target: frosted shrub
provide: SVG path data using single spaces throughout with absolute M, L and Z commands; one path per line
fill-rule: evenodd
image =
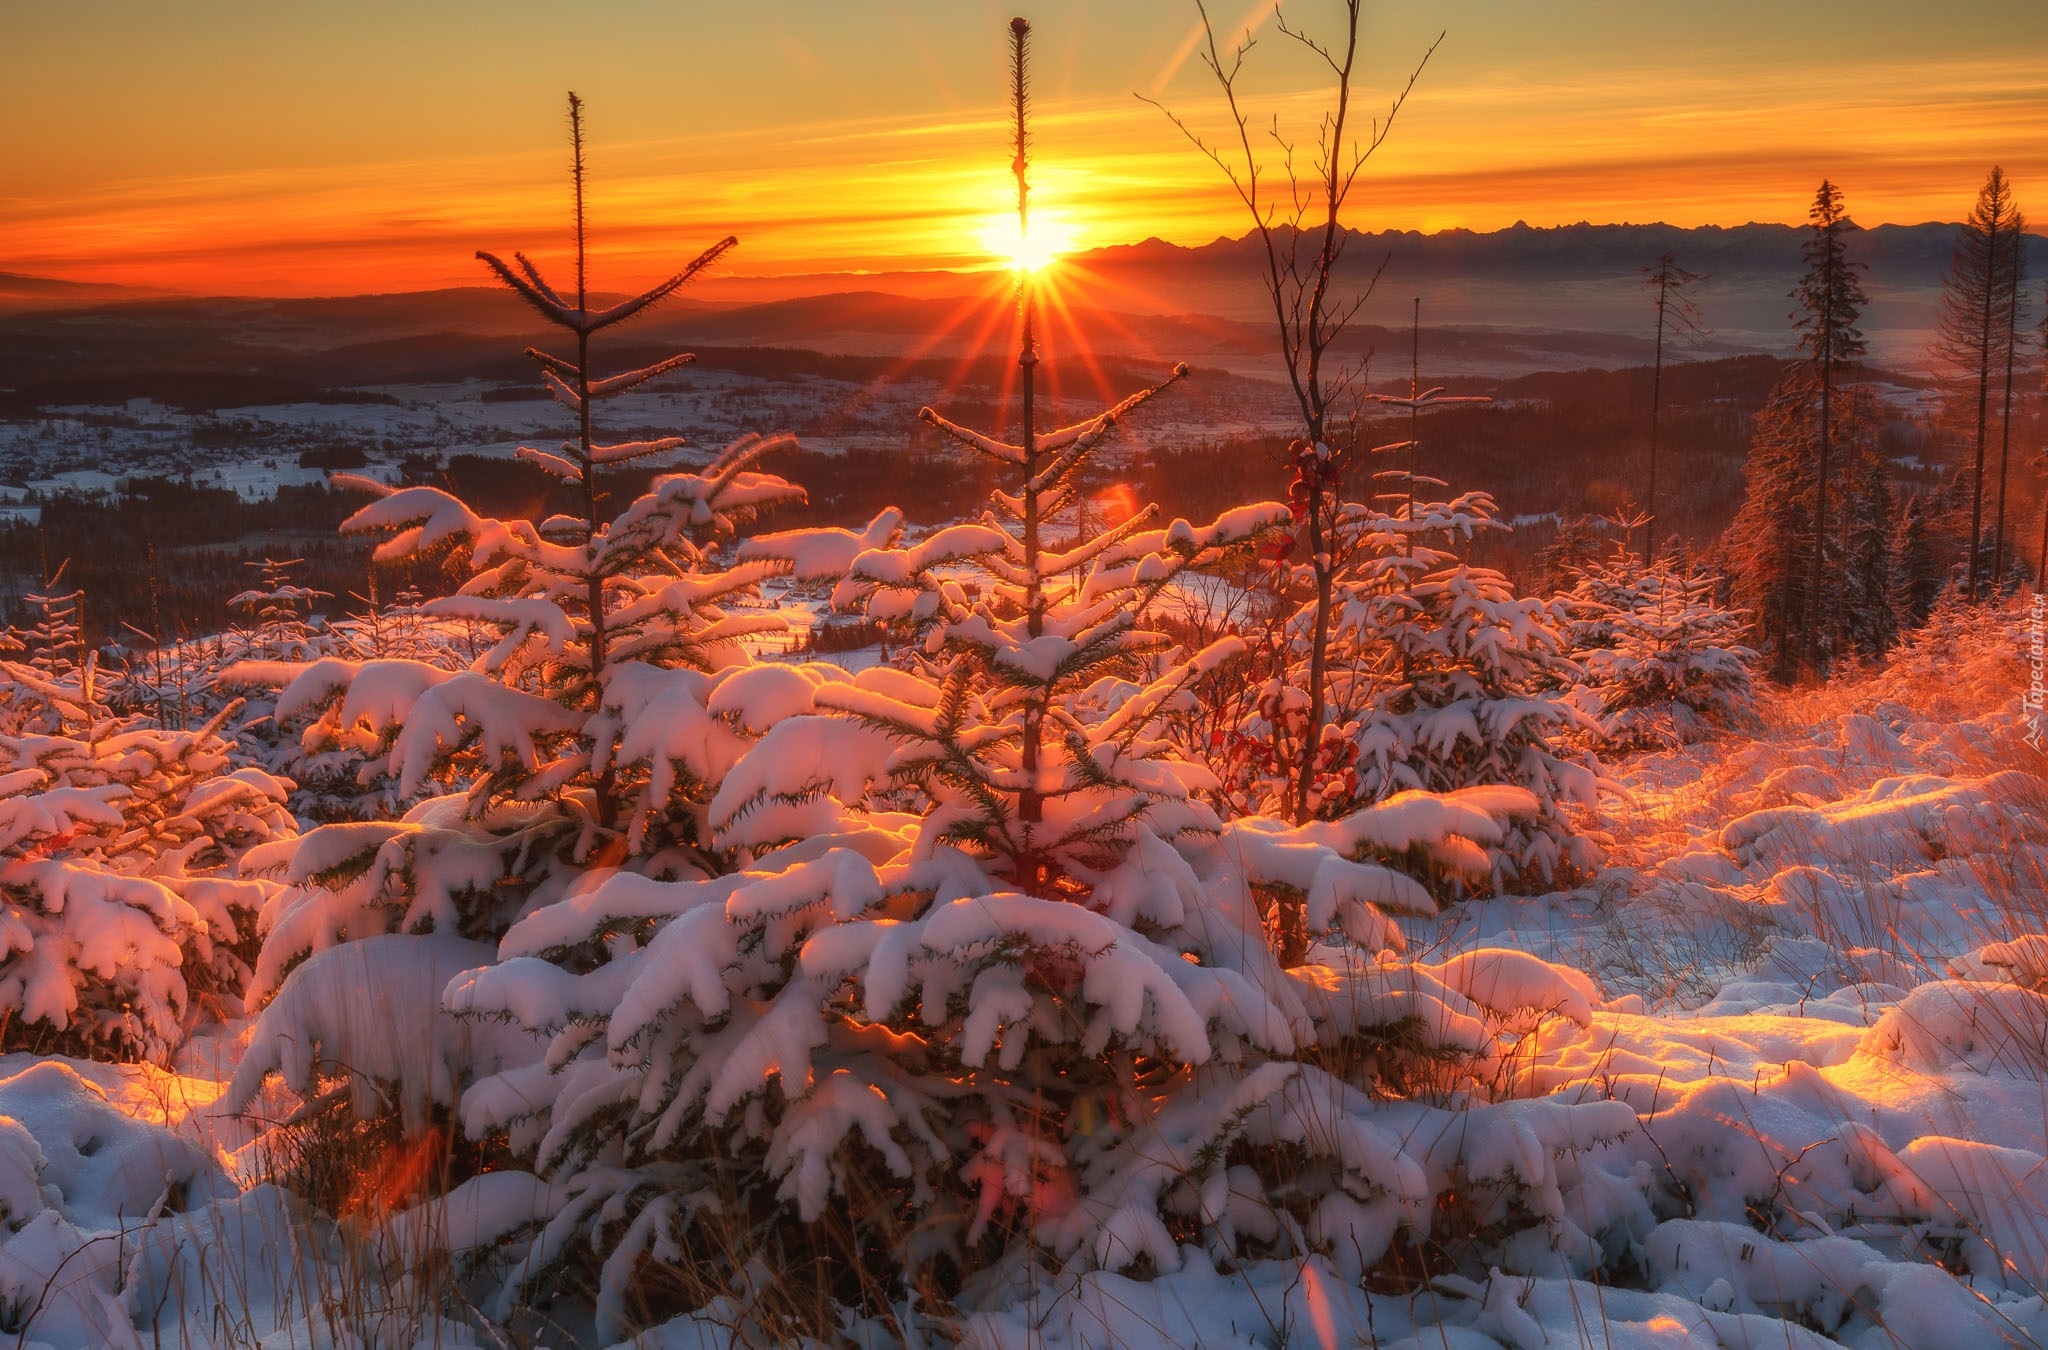
M 233 703 L 196 730 L 165 733 L 110 714 L 97 695 L 97 662 L 89 655 L 82 666 L 51 670 L 0 660 L 0 685 L 12 706 L 53 730 L 0 733 L 0 1020 L 8 1047 L 62 1048 L 95 1056 L 163 1058 L 182 1041 L 198 996 L 217 996 L 217 1012 L 236 1013 L 253 949 L 254 915 L 275 886 L 244 874 L 252 850 L 291 838 L 296 826 L 283 806 L 290 784 L 251 767 L 234 767 L 224 727 L 241 709 Z
M 1339 519 L 1349 558 L 1340 575 L 1330 674 L 1331 725 L 1324 730 L 1313 810 L 1331 818 L 1415 789 L 1442 792 L 1493 784 L 1531 793 L 1537 810 L 1510 825 L 1475 875 L 1441 875 L 1451 890 L 1556 881 L 1597 867 L 1602 851 L 1582 821 L 1597 806 L 1598 766 L 1568 758 L 1567 743 L 1594 725 L 1567 697 L 1583 676 L 1567 652 L 1559 612 L 1549 603 L 1517 595 L 1498 571 L 1461 562 L 1458 551 L 1482 531 L 1497 528 L 1492 498 L 1475 491 L 1448 501 L 1417 501 L 1391 514 L 1353 503 Z M 1292 678 L 1265 700 L 1285 713 L 1301 682 Z M 1245 730 L 1254 739 L 1273 735 L 1265 706 Z
M 1568 629 L 1574 656 L 1586 673 L 1577 701 L 1599 725 L 1598 743 L 1614 751 L 1672 747 L 1701 739 L 1717 730 L 1753 726 L 1757 720 L 1752 675 L 1758 654 L 1741 643 L 1746 616 L 1714 602 L 1718 579 L 1708 574 L 1684 572 L 1667 559 L 1646 566 L 1628 556 L 1583 567 L 1565 603 L 1573 616 Z

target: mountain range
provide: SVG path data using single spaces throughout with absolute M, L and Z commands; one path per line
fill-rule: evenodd
M 1690 228 L 1583 224 L 1486 232 L 1351 232 L 1337 280 L 1339 294 L 1370 289 L 1349 341 L 1382 352 L 1375 378 L 1405 372 L 1418 297 L 1426 375 L 1622 366 L 1647 361 L 1654 319 L 1641 272 L 1665 252 L 1705 278 L 1695 292 L 1706 328 L 1679 355 L 1790 351 L 1789 292 L 1802 270 L 1803 229 L 1775 224 Z M 227 373 L 329 387 L 508 370 L 515 343 L 542 337 L 537 319 L 507 292 L 483 286 L 399 294 L 307 299 L 188 297 L 0 273 L 0 387 L 23 394 L 68 382 L 97 389 L 115 374 Z M 963 358 L 988 343 L 1010 301 L 1003 273 L 925 272 L 708 278 L 634 332 L 633 342 L 791 348 L 865 356 Z M 1155 239 L 1073 254 L 1056 271 L 1047 339 L 1065 352 L 1193 361 L 1257 373 L 1270 365 L 1270 303 L 1261 289 L 1262 243 L 1254 233 L 1190 248 Z M 1872 299 L 1861 320 L 1876 359 L 1907 368 L 1922 363 L 1957 227 L 1938 223 L 1857 230 L 1850 241 Z M 2029 236 L 2031 275 L 2048 274 L 2048 238 Z

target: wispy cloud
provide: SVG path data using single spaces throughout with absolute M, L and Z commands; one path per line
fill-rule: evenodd
M 1198 17 L 1162 66 L 1145 91 L 1149 97 L 1158 98 L 1205 42 L 1210 30 L 1208 19 Z M 1227 64 L 1232 55 L 1254 39 L 1262 28 L 1281 11 L 1281 0 L 1256 0 L 1249 12 L 1216 46 Z
M 2025 54 L 1816 68 L 1790 61 L 1743 72 L 1616 68 L 1557 72 L 1538 66 L 1433 69 L 1362 182 L 1352 225 L 1372 229 L 1663 219 L 1682 224 L 1798 219 L 1822 173 L 1845 184 L 1853 214 L 1867 223 L 1958 218 L 1991 162 L 2001 162 L 2025 194 L 2048 179 L 2048 69 Z M 561 154 L 547 145 L 528 152 L 99 182 L 71 194 L 11 195 L 0 179 L 0 270 L 218 291 L 341 292 L 473 282 L 475 248 L 521 248 L 544 256 L 566 245 Z M 597 147 L 593 203 L 598 268 L 626 285 L 729 230 L 743 238 L 733 269 L 753 273 L 970 265 L 980 258 L 979 226 L 1007 200 L 998 109 L 741 124 Z M 1158 235 L 1189 244 L 1243 231 L 1245 223 L 1213 171 L 1158 114 L 1121 92 L 1112 97 L 1044 98 L 1039 107 L 1038 193 L 1090 246 Z M 1312 137 L 1319 94 L 1276 94 L 1260 108 Z M 1198 126 L 1217 127 L 1224 114 L 1207 90 L 1176 97 L 1176 109 Z M 1272 17 L 1270 0 L 1246 9 L 1236 31 L 1252 33 Z M 1159 70 L 1164 81 L 1189 59 L 1176 47 Z

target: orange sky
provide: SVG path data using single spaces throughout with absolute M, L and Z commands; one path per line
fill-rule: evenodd
M 1002 46 L 1012 5 L 946 0 L 434 5 L 361 0 L 352 6 L 76 1 L 10 9 L 10 77 L 0 84 L 0 118 L 19 131 L 0 144 L 0 271 L 218 293 L 338 294 L 481 282 L 475 248 L 558 256 L 566 234 L 562 91 L 573 86 L 589 103 L 596 286 L 623 289 L 730 231 L 742 238 L 728 271 L 759 274 L 984 264 L 983 224 L 1006 203 Z M 1679 224 L 1797 221 L 1822 174 L 1841 183 L 1860 222 L 1959 219 L 1991 162 L 2002 162 L 2037 218 L 2047 219 L 2048 28 L 2035 0 L 1829 4 L 1729 0 L 1714 7 L 1643 0 L 1448 0 L 1372 11 L 1364 106 L 1377 112 L 1440 27 L 1448 35 L 1362 185 L 1349 224 L 1368 229 L 1664 220 Z M 1190 55 L 1194 6 L 1179 0 L 1054 0 L 1034 5 L 1038 207 L 1065 220 L 1081 247 L 1159 236 L 1196 244 L 1248 224 L 1219 177 L 1136 92 L 1154 94 L 1201 126 L 1217 129 L 1212 83 Z M 1214 0 L 1220 27 L 1256 27 L 1253 106 L 1312 136 L 1314 75 L 1264 19 L 1271 0 Z M 1290 0 L 1288 14 L 1325 21 L 1334 4 Z

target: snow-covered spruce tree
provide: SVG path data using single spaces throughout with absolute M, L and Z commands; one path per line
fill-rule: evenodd
M 1407 790 L 1444 791 L 1502 785 L 1531 791 L 1542 809 L 1511 826 L 1476 877 L 1468 869 L 1431 876 L 1441 895 L 1457 896 L 1518 882 L 1557 883 L 1597 867 L 1603 850 L 1586 824 L 1597 803 L 1600 769 L 1586 748 L 1599 742 L 1599 727 L 1574 694 L 1586 677 L 1568 652 L 1568 605 L 1517 595 L 1502 573 L 1459 561 L 1477 533 L 1499 528 L 1490 496 L 1476 491 L 1445 502 L 1414 497 L 1408 471 L 1393 471 L 1390 511 L 1344 502 L 1331 530 L 1338 616 L 1326 646 L 1328 721 L 1315 746 L 1308 808 L 1317 818 L 1334 819 Z M 1249 697 L 1250 710 L 1202 756 L 1223 782 L 1211 798 L 1227 813 L 1277 813 L 1291 809 L 1290 789 L 1308 727 L 1307 652 L 1313 637 L 1304 609 L 1286 628 L 1276 673 Z M 1415 475 L 1412 487 L 1440 488 L 1441 481 Z
M 1539 811 L 1515 822 L 1491 853 L 1482 880 L 1498 888 L 1516 881 L 1554 883 L 1597 868 L 1601 847 L 1573 815 L 1597 809 L 1598 764 L 1566 758 L 1566 743 L 1595 728 L 1569 697 L 1584 675 L 1568 655 L 1563 612 L 1552 602 L 1517 595 L 1501 572 L 1460 561 L 1478 534 L 1501 527 L 1490 495 L 1469 491 L 1447 501 L 1416 500 L 1391 514 L 1360 504 L 1349 506 L 1344 527 L 1357 544 L 1340 588 L 1344 601 L 1335 633 L 1333 707 L 1342 715 L 1339 734 L 1357 753 L 1346 777 L 1327 781 L 1321 811 L 1335 816 L 1413 789 L 1441 792 L 1491 785 L 1507 785 L 1532 793 Z M 1473 877 L 1457 872 L 1442 878 L 1455 889 L 1472 886 Z
M 1741 643 L 1747 617 L 1715 602 L 1720 577 L 1683 568 L 1668 556 L 1646 564 L 1625 551 L 1577 570 L 1577 582 L 1564 601 L 1570 619 L 1565 629 L 1571 655 L 1586 673 L 1575 700 L 1599 723 L 1598 745 L 1616 751 L 1672 747 L 1703 738 L 1714 730 L 1750 726 L 1756 718 L 1752 669 L 1758 655 Z
M 1601 530 L 1592 518 L 1584 515 L 1559 519 L 1553 538 L 1537 551 L 1536 561 L 1540 583 L 1549 589 L 1562 590 L 1574 585 L 1581 569 L 1600 561 L 1608 546 Z
M 61 733 L 66 726 L 66 709 L 73 705 L 57 694 L 35 690 L 60 690 L 77 683 L 87 658 L 82 625 L 83 589 L 62 590 L 68 559 L 46 580 L 40 591 L 22 597 L 37 614 L 33 622 L 8 634 L 3 654 L 12 653 L 22 658 L 17 671 L 31 683 L 24 685 L 17 681 L 6 693 L 7 702 L 0 707 L 5 716 L 4 729 Z M 84 714 L 73 709 L 74 724 Z
M 474 654 L 457 655 L 474 644 L 467 624 L 429 620 L 421 611 L 426 599 L 420 590 L 407 585 L 388 601 L 380 598 L 377 583 L 377 566 L 373 561 L 368 572 L 368 595 L 361 598 L 364 612 L 335 624 L 338 653 L 357 659 L 412 658 L 435 662 L 467 664 Z
M 1569 605 L 1517 595 L 1500 572 L 1459 561 L 1479 533 L 1501 528 L 1488 494 L 1469 492 L 1447 502 L 1414 496 L 1444 483 L 1405 470 L 1379 474 L 1391 511 L 1346 501 L 1331 531 L 1339 611 L 1328 645 L 1330 720 L 1319 737 L 1309 807 L 1326 820 L 1414 788 L 1440 792 L 1499 784 L 1528 790 L 1543 804 L 1538 815 L 1517 823 L 1495 847 L 1481 877 L 1450 872 L 1433 878 L 1447 896 L 1519 881 L 1554 883 L 1598 866 L 1600 844 L 1583 829 L 1583 817 L 1596 806 L 1599 769 L 1584 749 L 1597 741 L 1597 727 L 1572 694 L 1586 676 L 1569 655 Z M 1228 743 L 1246 750 L 1222 761 L 1227 804 L 1276 811 L 1285 802 L 1281 766 L 1293 766 L 1306 728 L 1307 623 L 1297 617 L 1287 634 L 1292 654 Z
M 260 659 L 308 661 L 327 654 L 329 643 L 323 643 L 310 618 L 314 604 L 331 597 L 327 592 L 295 583 L 293 572 L 304 560 L 267 557 L 244 565 L 258 570 L 258 584 L 233 596 L 228 603 L 231 610 L 238 611 L 247 623 L 242 634 L 246 654 Z
M 465 549 L 469 577 L 456 593 L 421 606 L 428 619 L 473 622 L 499 638 L 464 670 L 413 657 L 246 663 L 229 678 L 282 686 L 273 714 L 281 726 L 299 728 L 303 749 L 354 762 L 360 787 L 398 803 L 399 818 L 322 825 L 291 852 L 287 888 L 266 909 L 255 996 L 280 995 L 259 1022 L 230 1099 L 245 1104 L 273 1068 L 307 1094 L 322 1073 L 355 1066 L 358 1110 L 380 1109 L 370 1079 L 396 1078 L 397 1100 L 417 1119 L 432 1100 L 449 1105 L 463 1075 L 489 1065 L 460 1062 L 463 1042 L 446 1025 L 428 1034 L 441 1060 L 426 1063 L 407 1045 L 365 1045 L 340 1011 L 352 1003 L 381 1006 L 375 992 L 347 986 L 385 978 L 426 994 L 428 1016 L 447 977 L 484 959 L 520 908 L 546 904 L 614 868 L 647 875 L 700 877 L 726 870 L 727 856 L 709 844 L 702 809 L 747 738 L 744 729 L 718 717 L 721 682 L 747 666 L 746 637 L 787 626 L 781 617 L 730 605 L 784 566 L 768 560 L 723 567 L 718 550 L 761 509 L 802 498 L 799 489 L 753 466 L 786 441 L 745 436 L 698 469 L 657 474 L 645 492 L 619 509 L 603 480 L 612 469 L 679 450 L 681 437 L 613 444 L 596 439 L 593 406 L 685 364 L 688 355 L 601 377 L 590 339 L 671 294 L 734 244 L 727 238 L 653 289 L 602 310 L 587 306 L 580 103 L 571 95 L 577 267 L 574 300 L 562 297 L 522 255 L 516 267 L 479 255 L 512 290 L 575 340 L 573 358 L 530 350 L 550 391 L 575 416 L 576 433 L 555 449 L 518 452 L 556 478 L 574 507 L 536 523 L 486 517 L 439 487 L 388 488 L 353 479 L 381 496 L 343 522 L 345 533 L 388 535 L 374 553 L 380 561 Z M 382 942 L 377 962 L 328 951 L 366 938 Z
M 111 713 L 98 693 L 97 655 L 88 653 L 80 665 L 0 661 L 0 698 L 19 715 L 0 736 L 0 1046 L 111 1057 L 164 1059 L 182 1040 L 197 1002 L 212 1001 L 214 1014 L 237 1014 L 254 947 L 255 917 L 274 885 L 244 875 L 245 856 L 260 845 L 291 838 L 296 826 L 283 805 L 290 784 L 250 767 L 235 767 L 223 728 L 241 709 L 232 703 L 195 730 L 166 732 Z
M 839 574 L 835 602 L 919 633 L 908 669 L 761 668 L 720 688 L 734 717 L 768 730 L 725 776 L 707 811 L 713 844 L 746 851 L 744 871 L 689 880 L 614 873 L 526 911 L 501 940 L 498 959 L 450 985 L 448 1006 L 472 1018 L 507 1019 L 550 1038 L 544 1059 L 481 1080 L 464 1095 L 464 1126 L 476 1136 L 501 1130 L 551 1183 L 557 1207 L 537 1236 L 519 1243 L 505 1301 L 558 1275 L 579 1252 L 596 1266 L 598 1326 L 606 1335 L 680 1307 L 728 1317 L 741 1304 L 767 1340 L 821 1333 L 845 1304 L 880 1313 L 923 1299 L 967 1307 L 1053 1265 L 1172 1270 L 1197 1250 L 1216 1260 L 1319 1243 L 1371 1264 L 1405 1223 L 1423 1231 L 1462 1146 L 1425 1158 L 1399 1142 L 1450 1128 L 1380 1126 L 1372 1070 L 1411 1051 L 1484 1061 L 1499 1025 L 1487 1008 L 1585 1006 L 1582 981 L 1505 952 L 1428 967 L 1378 957 L 1401 942 L 1386 912 L 1434 911 L 1421 885 L 1377 860 L 1394 855 L 1483 871 L 1503 818 L 1536 810 L 1523 789 L 1402 795 L 1342 819 L 1294 827 L 1268 816 L 1223 824 L 1197 797 L 1212 781 L 1162 737 L 1164 713 L 1198 675 L 1235 654 L 1235 640 L 1179 651 L 1146 626 L 1161 589 L 1287 516 L 1279 504 L 1240 508 L 1212 525 L 1158 524 L 1153 510 L 1056 548 L 1046 526 L 1090 457 L 1156 387 L 1075 426 L 1038 430 L 1030 280 L 1024 280 L 1020 436 L 1009 442 L 924 412 L 931 425 L 996 463 L 1006 479 L 983 518 L 901 546 L 887 512 L 865 531 L 800 531 L 750 541 L 748 552 L 787 559 L 800 577 Z M 1270 919 L 1278 895 L 1297 898 L 1324 959 L 1293 970 L 1277 961 Z M 1020 181 L 1023 169 L 1023 21 L 1015 24 Z M 1618 1124 L 1610 1102 L 1577 1122 L 1592 1133 Z M 1324 1066 L 1342 1060 L 1362 1076 L 1347 1082 Z

